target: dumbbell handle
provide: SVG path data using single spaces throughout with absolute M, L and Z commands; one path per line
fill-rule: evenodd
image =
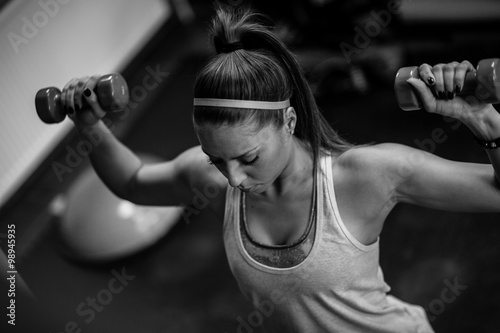
M 473 102 L 479 101 L 485 103 L 500 103 L 500 59 L 496 58 L 490 59 L 484 59 L 479 62 L 476 71 L 467 72 L 462 90 L 456 95 L 463 96 Z M 420 79 L 418 72 L 418 67 L 414 66 L 412 67 L 403 67 L 397 72 L 394 85 L 395 92 L 398 105 L 405 111 L 412 111 L 421 109 L 423 106 L 412 87 L 405 81 L 410 78 Z
M 96 85 L 93 90 L 97 96 L 97 100 L 103 111 L 117 111 L 122 109 L 128 104 L 129 96 L 128 87 L 123 77 L 119 74 L 114 73 L 102 76 L 98 80 Z M 66 117 L 68 109 L 61 97 L 61 91 L 55 87 L 47 87 L 38 91 L 35 97 L 35 105 L 37 113 L 41 120 L 47 123 L 57 123 L 62 121 Z M 86 105 L 85 99 L 81 101 Z

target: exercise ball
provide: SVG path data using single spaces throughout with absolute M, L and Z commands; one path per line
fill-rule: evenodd
M 176 206 L 171 207 L 141 206 L 120 198 L 113 194 L 98 177 L 94 170 L 89 167 L 72 184 L 65 197 L 64 209 L 60 221 L 60 233 L 66 254 L 75 259 L 87 261 L 109 261 L 123 258 L 142 250 L 154 244 L 161 238 L 181 219 L 183 208 Z M 148 157 L 145 161 L 151 161 L 152 157 Z

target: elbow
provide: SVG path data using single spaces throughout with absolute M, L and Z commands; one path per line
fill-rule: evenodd
M 118 184 L 113 184 L 116 186 L 108 186 L 108 187 L 114 195 L 121 199 L 129 201 L 134 203 L 138 203 L 137 190 L 137 182 L 138 184 L 137 177 L 138 173 L 141 167 L 138 167 L 132 175 Z
M 135 203 L 134 200 L 133 196 L 128 191 L 120 190 L 121 191 L 116 190 L 112 190 L 113 194 L 117 197 L 123 200 L 129 201 Z
M 120 198 L 134 203 L 139 204 L 139 199 L 137 195 L 138 191 L 137 190 L 137 175 L 140 169 L 139 167 L 118 194 L 115 194 Z
M 126 200 L 134 203 L 134 199 L 132 195 L 133 192 L 128 189 L 129 185 L 125 186 L 112 186 L 109 184 L 107 184 L 107 187 L 113 195 L 120 199 Z

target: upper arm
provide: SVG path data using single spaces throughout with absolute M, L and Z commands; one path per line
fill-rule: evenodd
M 396 170 L 402 181 L 398 185 L 396 191 L 399 201 L 437 209 L 453 211 L 484 212 L 500 212 L 500 189 L 495 177 L 494 168 L 489 164 L 468 163 L 448 160 L 424 151 L 413 148 L 397 145 L 397 165 L 392 166 L 392 171 Z
M 500 212 L 500 187 L 496 179 L 493 167 L 489 164 L 468 163 L 448 160 L 422 150 L 398 144 L 387 143 L 353 149 L 342 156 L 344 168 L 349 170 L 350 179 L 349 186 L 360 189 L 355 193 L 356 197 L 369 197 L 363 202 L 373 202 L 373 212 L 384 207 L 390 208 L 398 202 L 403 202 L 431 208 L 453 211 L 486 212 Z M 353 197 L 348 200 L 359 200 Z
M 450 161 L 417 149 L 397 144 L 379 144 L 354 148 L 340 155 L 334 167 L 335 191 L 339 206 L 340 214 L 350 231 L 362 244 L 371 244 L 378 236 L 388 215 L 399 201 L 437 209 L 461 211 L 500 212 L 500 191 L 491 165 L 475 164 Z
M 222 175 L 214 166 L 210 165 L 206 162 L 206 156 L 198 145 L 185 151 L 172 160 L 164 162 L 151 164 L 143 164 L 135 176 L 130 189 L 130 195 L 128 199 L 138 204 L 149 205 L 176 206 L 181 205 L 192 206 L 198 192 L 205 193 L 208 189 L 212 193 L 216 192 L 220 193 L 227 183 Z

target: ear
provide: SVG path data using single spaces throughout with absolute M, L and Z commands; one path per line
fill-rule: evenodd
M 293 107 L 288 107 L 284 112 L 284 122 L 285 128 L 288 132 L 292 132 L 292 134 L 295 130 L 297 120 L 297 116 L 295 111 Z

